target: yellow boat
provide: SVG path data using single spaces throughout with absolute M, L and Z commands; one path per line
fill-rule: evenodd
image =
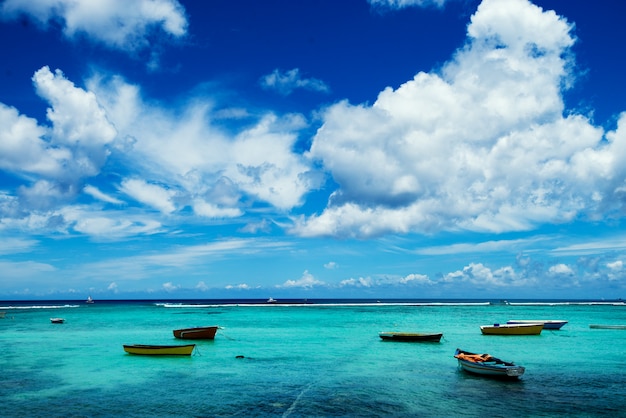
M 165 356 L 170 355 L 187 356 L 191 355 L 195 347 L 195 344 L 183 345 L 148 345 L 135 344 L 131 345 L 123 345 L 124 351 L 130 354 L 143 355 L 154 355 Z
M 532 323 L 530 324 L 502 324 L 484 325 L 480 327 L 482 334 L 487 335 L 539 335 L 543 328 L 543 323 Z

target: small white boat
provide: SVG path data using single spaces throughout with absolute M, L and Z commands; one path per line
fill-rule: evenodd
M 507 362 L 494 357 L 488 354 L 477 354 L 462 350 L 457 348 L 454 356 L 457 360 L 460 368 L 467 372 L 491 377 L 510 378 L 518 378 L 524 374 L 526 368 L 516 365 L 511 362 Z
M 271 297 L 265 302 L 268 303 L 277 303 L 277 300 Z
M 561 320 L 510 320 L 506 322 L 509 324 L 543 324 L 543 329 L 550 329 L 557 330 L 564 326 L 569 321 Z
M 58 324 L 63 324 L 65 320 L 62 318 L 50 318 L 51 323 Z
M 87 301 L 86 299 L 86 303 L 91 304 L 95 303 L 94 302 L 94 301 L 91 296 L 88 296 Z

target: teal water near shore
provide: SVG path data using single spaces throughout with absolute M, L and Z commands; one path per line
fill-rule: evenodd
M 520 302 L 502 303 L 451 301 L 392 302 L 314 301 L 304 304 L 223 303 L 219 301 L 97 301 L 93 304 L 71 302 L 0 302 L 5 318 L 0 318 L 0 403 L 3 417 L 227 417 L 236 416 L 347 417 L 406 416 L 425 417 L 469 417 L 626 416 L 626 330 L 590 329 L 589 324 L 626 324 L 626 307 L 623 303 L 553 302 Z M 122 344 L 183 344 L 172 336 L 172 329 L 215 324 L 221 326 L 214 341 L 196 341 L 196 352 L 190 357 L 151 357 L 130 355 L 123 352 Z M 503 381 L 470 375 L 458 369 L 453 353 L 457 347 L 476 352 L 485 352 L 526 367 L 526 374 L 518 381 Z M 479 325 L 505 322 L 510 319 L 556 319 L 570 321 L 559 331 L 544 330 L 539 336 L 482 336 Z M 407 343 L 382 341 L 377 334 L 382 331 L 443 332 L 441 343 Z M 64 317 L 65 324 L 51 324 L 50 317 Z

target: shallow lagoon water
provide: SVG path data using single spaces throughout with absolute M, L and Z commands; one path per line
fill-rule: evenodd
M 626 330 L 589 329 L 590 324 L 626 324 L 626 304 L 593 304 L 582 302 L 488 304 L 477 302 L 424 302 L 362 303 L 329 301 L 292 304 L 222 303 L 218 301 L 170 302 L 136 301 L 98 301 L 90 306 L 81 302 L 0 302 L 5 318 L 0 320 L 0 403 L 5 417 L 87 416 L 92 417 L 171 417 L 292 416 L 338 417 L 413 416 L 417 417 L 548 416 L 626 416 L 624 397 L 626 385 Z M 197 349 L 192 357 L 148 357 L 125 354 L 122 344 L 183 344 L 172 336 L 172 329 L 205 325 L 221 325 L 214 341 L 196 341 Z M 476 352 L 486 352 L 527 367 L 521 380 L 509 382 L 470 375 L 458 369 L 453 353 L 457 347 Z M 560 331 L 545 330 L 538 336 L 485 336 L 480 333 L 479 325 L 505 322 L 510 319 L 561 319 L 569 321 Z M 382 331 L 443 332 L 441 343 L 406 343 L 382 341 L 377 334 Z M 50 317 L 65 317 L 65 324 L 50 324 Z

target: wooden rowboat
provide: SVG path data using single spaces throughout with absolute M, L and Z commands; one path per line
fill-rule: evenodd
M 379 337 L 385 341 L 415 342 L 439 342 L 443 334 L 441 333 L 419 333 L 397 332 L 380 332 Z
M 195 344 L 185 345 L 150 345 L 134 344 L 132 345 L 123 345 L 124 351 L 130 354 L 143 355 L 172 356 L 190 356 L 195 348 Z
M 492 377 L 507 378 L 511 378 L 516 379 L 523 375 L 525 371 L 524 367 L 516 365 L 511 362 L 507 362 L 494 357 L 488 354 L 477 354 L 462 350 L 457 348 L 454 356 L 458 361 L 459 367 L 465 371 L 470 373 Z
M 543 324 L 543 329 L 548 329 L 557 330 L 564 326 L 569 321 L 561 320 L 509 320 L 506 324 L 535 324 L 539 323 Z
M 174 337 L 181 339 L 214 339 L 218 326 L 209 326 L 207 327 L 198 327 L 182 329 L 178 329 L 173 331 Z
M 502 324 L 484 325 L 480 327 L 482 334 L 487 335 L 539 335 L 543 328 L 543 324 L 539 323 L 533 323 L 529 324 Z

